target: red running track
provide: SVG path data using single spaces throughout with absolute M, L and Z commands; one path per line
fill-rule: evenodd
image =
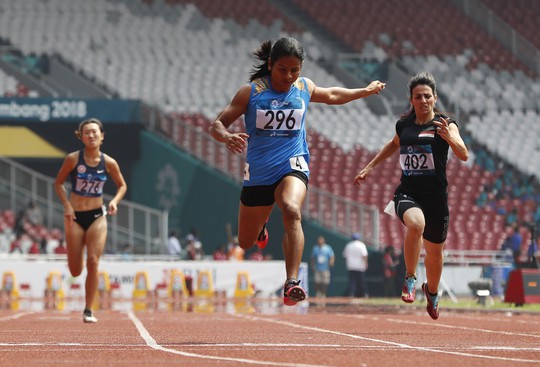
M 334 366 L 338 367 L 385 366 L 482 366 L 497 367 L 520 366 L 540 366 L 540 314 L 497 312 L 461 312 L 441 310 L 441 317 L 436 321 L 431 320 L 423 308 L 406 306 L 389 308 L 372 306 L 352 305 L 317 307 L 284 307 L 275 302 L 271 304 L 243 305 L 191 305 L 170 310 L 160 309 L 134 311 L 130 308 L 96 311 L 99 322 L 95 324 L 83 324 L 81 312 L 49 310 L 25 311 L 0 310 L 0 365 L 4 367 L 17 366 L 220 366 L 272 366 L 309 367 Z

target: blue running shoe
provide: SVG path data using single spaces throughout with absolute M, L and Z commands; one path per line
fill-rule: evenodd
M 427 302 L 427 308 L 426 306 L 427 311 L 431 318 L 435 320 L 438 319 L 439 315 L 438 298 L 439 300 L 438 292 L 437 294 L 433 296 L 434 295 L 429 294 L 428 289 L 427 282 L 422 283 L 422 289 L 426 298 Z
M 405 281 L 402 288 L 402 293 L 401 297 L 404 302 L 409 303 L 413 303 L 415 299 L 416 286 L 416 282 L 417 280 L 415 276 L 410 276 L 405 278 Z

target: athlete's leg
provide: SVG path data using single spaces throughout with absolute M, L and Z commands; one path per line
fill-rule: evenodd
M 85 231 L 79 224 L 69 219 L 65 219 L 64 224 L 65 237 L 67 248 L 67 253 L 68 267 L 72 276 L 75 277 L 79 276 L 82 272 L 84 268 L 84 243 Z
M 266 206 L 247 206 L 241 203 L 240 202 L 238 220 L 238 239 L 240 247 L 246 250 L 252 247 L 255 243 L 264 224 L 268 218 L 273 208 L 273 204 Z
M 425 240 L 424 239 L 424 244 L 426 252 L 425 263 L 426 276 L 427 280 L 428 288 L 429 293 L 434 294 L 438 293 L 438 287 L 442 274 L 444 258 L 443 250 L 444 248 L 444 243 L 442 244 L 435 243 Z
M 404 223 L 407 228 L 404 245 L 404 256 L 406 268 L 406 276 L 416 275 L 416 270 L 419 260 L 423 240 L 422 236 L 425 228 L 425 220 L 424 215 L 421 209 L 416 207 L 412 207 L 405 211 L 403 218 Z
M 85 239 L 87 246 L 87 257 L 86 262 L 87 276 L 85 284 L 85 291 L 86 309 L 91 310 L 94 299 L 97 291 L 98 283 L 98 272 L 99 260 L 103 252 L 105 246 L 107 235 L 107 223 L 106 218 L 103 216 L 94 221 L 88 229 L 86 233 Z
M 307 190 L 306 184 L 300 179 L 294 176 L 286 176 L 278 186 L 275 192 L 275 199 L 278 206 L 282 212 L 284 228 L 283 250 L 285 258 L 287 279 L 293 278 L 297 279 L 300 265 L 304 248 L 304 235 L 301 223 L 301 209 L 306 196 Z

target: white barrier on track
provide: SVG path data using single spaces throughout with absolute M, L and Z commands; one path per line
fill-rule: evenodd
M 150 288 L 155 289 L 156 285 L 162 283 L 170 281 L 170 273 L 176 269 L 181 270 L 185 276 L 193 279 L 193 287 L 196 287 L 198 273 L 202 271 L 208 271 L 212 274 L 215 291 L 225 292 L 227 297 L 233 297 L 235 292 L 238 272 L 247 272 L 256 290 L 261 297 L 270 297 L 280 291 L 286 278 L 284 261 L 244 261 L 240 262 L 226 261 L 115 261 L 102 259 L 98 270 L 108 272 L 111 283 L 116 283 L 120 287 L 115 291 L 118 297 L 131 298 L 133 293 L 135 276 L 137 272 L 142 271 L 148 274 Z M 52 271 L 59 271 L 62 275 L 64 289 L 71 289 L 71 283 L 79 283 L 84 290 L 84 283 L 86 276 L 86 271 L 76 278 L 71 277 L 66 261 L 51 261 L 44 259 L 26 259 L 0 258 L 0 275 L 8 270 L 14 272 L 18 284 L 30 284 L 29 293 L 31 297 L 42 297 L 45 289 L 47 275 Z M 308 274 L 308 268 L 306 263 L 302 263 L 299 276 L 307 292 Z

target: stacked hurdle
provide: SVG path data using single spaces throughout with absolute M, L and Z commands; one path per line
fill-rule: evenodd
M 2 280 L 2 286 L 0 292 L 0 309 L 9 308 L 15 310 L 19 310 L 19 291 L 16 280 L 15 273 L 11 271 L 7 271 L 3 273 Z
M 214 307 L 212 298 L 214 297 L 215 293 L 212 274 L 209 270 L 202 270 L 198 272 L 197 281 L 197 287 L 194 293 L 195 297 L 199 299 L 195 306 L 195 310 L 199 312 L 214 312 Z
M 151 295 L 148 272 L 144 271 L 140 271 L 136 273 L 134 281 L 135 285 L 132 296 L 133 300 L 133 307 L 135 311 L 146 310 L 148 306 L 148 299 Z
M 255 295 L 255 291 L 248 272 L 246 271 L 239 271 L 237 274 L 236 288 L 234 294 L 235 299 L 234 303 L 235 313 L 251 313 L 255 312 L 255 309 L 251 303 L 251 298 Z
M 98 302 L 98 309 L 110 309 L 112 306 L 112 291 L 110 279 L 108 272 L 104 271 L 100 271 L 98 274 L 98 284 L 96 301 Z
M 46 285 L 44 293 L 45 309 L 54 309 L 63 310 L 65 307 L 65 301 L 66 295 L 63 286 L 62 275 L 60 271 L 50 271 L 46 279 Z

